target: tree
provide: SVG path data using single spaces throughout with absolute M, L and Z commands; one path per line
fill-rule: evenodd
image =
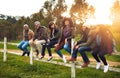
M 44 18 L 45 16 L 47 20 L 48 18 L 47 22 L 51 21 L 55 21 L 57 24 L 57 25 L 61 25 L 61 23 L 60 23 L 62 18 L 64 18 L 60 15 L 67 10 L 67 7 L 65 3 L 65 0 L 48 0 L 50 1 L 46 1 L 44 4 L 43 8 L 43 12 Z
M 93 17 L 95 10 L 93 6 L 88 5 L 88 3 L 84 0 L 75 0 L 75 4 L 73 4 L 70 10 L 71 17 L 74 21 L 75 23 L 76 21 L 76 20 L 80 22 L 80 23 L 84 23 L 85 22 L 87 18 L 92 17 Z
M 114 3 L 114 4 L 111 9 L 111 19 L 113 22 L 114 23 L 119 23 L 120 25 L 120 1 L 118 0 L 116 0 Z
M 120 32 L 119 30 L 120 28 L 120 1 L 118 0 L 116 0 L 114 3 L 114 4 L 111 9 L 111 20 L 113 21 L 113 25 L 112 23 L 114 29 L 116 32 Z

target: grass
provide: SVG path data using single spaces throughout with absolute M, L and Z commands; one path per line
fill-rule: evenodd
M 17 45 L 15 45 L 7 44 L 7 49 L 11 49 L 18 50 L 18 49 Z M 4 45 L 2 44 L 0 44 L 0 49 L 3 49 L 4 47 Z M 28 47 L 28 49 L 29 49 L 29 48 Z
M 109 60 L 109 61 L 120 62 L 120 59 L 119 58 L 120 56 L 117 55 L 106 55 L 107 60 Z M 17 48 L 17 46 L 14 45 L 7 44 L 7 49 L 14 49 L 14 50 L 20 50 Z M 62 53 L 66 55 L 69 55 L 69 53 L 65 51 L 64 49 L 61 50 Z M 90 52 L 86 52 L 88 57 L 93 58 L 93 57 Z M 3 44 L 0 44 L 0 47 L 2 49 L 3 48 Z M 54 52 L 54 48 L 52 48 L 52 51 L 53 53 L 56 53 Z M 78 58 L 80 56 L 80 53 L 78 53 Z M 30 47 L 28 47 L 28 50 L 30 50 Z M 46 50 L 47 51 L 47 50 Z M 47 53 L 47 52 L 46 53 Z
M 0 51 L 0 77 L 3 78 L 71 78 L 71 69 L 68 67 L 58 65 L 47 63 L 42 62 L 34 61 L 34 65 L 30 65 L 29 63 L 29 59 L 28 57 L 24 57 L 11 54 L 8 54 L 7 60 L 8 58 L 7 62 L 3 62 L 2 58 L 2 54 Z M 88 68 L 90 67 L 83 69 L 76 69 L 76 78 L 109 78 L 107 77 L 112 78 L 118 78 L 120 77 L 120 73 L 114 72 L 108 71 L 110 72 L 104 73 L 103 74 L 103 70 L 97 70 L 93 68 Z

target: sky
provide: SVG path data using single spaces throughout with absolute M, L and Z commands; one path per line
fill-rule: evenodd
M 26 17 L 38 12 L 39 12 L 40 8 L 45 4 L 43 3 L 47 0 L 0 0 L 0 14 L 8 15 L 13 16 L 24 16 Z M 111 23 L 110 18 L 109 20 L 110 12 L 110 8 L 113 3 L 115 0 L 96 0 L 98 1 L 94 0 L 87 0 L 87 1 L 90 5 L 94 6 L 95 10 L 95 19 L 92 18 L 88 18 L 88 22 L 93 23 L 93 22 L 98 23 Z M 65 0 L 65 1 L 68 6 L 67 12 L 66 12 L 60 15 L 65 16 L 71 16 L 69 15 L 69 11 L 71 7 L 71 6 L 74 2 L 74 0 Z
M 29 16 L 34 13 L 39 12 L 40 8 L 45 4 L 43 3 L 47 0 L 0 0 L 0 14 L 8 15 L 17 16 L 25 16 L 25 17 Z M 66 0 L 65 0 L 67 5 L 71 6 L 71 4 L 72 4 L 74 0 L 68 0 L 70 1 Z M 68 7 L 68 12 L 70 8 L 71 7 Z
M 25 17 L 29 16 L 34 13 L 39 12 L 40 8 L 45 4 L 43 3 L 47 0 L 0 0 L 0 14 L 10 15 L 15 16 L 25 16 Z

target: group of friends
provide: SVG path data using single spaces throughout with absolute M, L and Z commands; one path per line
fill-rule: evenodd
M 71 54 L 71 44 L 72 39 L 74 39 L 76 35 L 75 28 L 74 24 L 73 26 L 73 21 L 69 18 L 64 18 L 62 22 L 62 26 L 61 28 L 57 27 L 57 25 L 52 21 L 49 22 L 48 28 L 44 26 L 43 27 L 39 21 L 35 21 L 34 24 L 35 30 L 34 32 L 30 29 L 28 24 L 24 24 L 23 27 L 23 40 L 18 44 L 18 48 L 20 48 L 23 52 L 22 56 L 24 56 L 26 54 L 29 56 L 30 53 L 28 49 L 26 48 L 29 46 L 33 48 L 36 52 L 36 56 L 38 56 L 41 52 L 41 55 L 39 59 L 43 59 L 45 55 L 45 49 L 47 48 L 49 56 L 48 60 L 46 61 L 51 61 L 53 58 L 51 48 L 54 48 L 54 50 L 59 56 L 63 61 L 65 63 L 68 61 L 76 61 L 77 59 L 77 53 L 79 52 L 84 62 L 82 66 L 80 67 L 87 67 L 90 63 L 90 61 L 86 54 L 86 52 L 91 52 L 92 56 L 93 56 L 97 63 L 96 65 L 96 69 L 99 69 L 101 65 L 101 61 L 103 62 L 104 66 L 104 71 L 102 72 L 106 73 L 108 71 L 109 67 L 109 65 L 106 60 L 105 55 L 106 54 L 111 54 L 115 49 L 115 42 L 113 38 L 112 34 L 109 29 L 105 26 L 101 24 L 94 26 L 90 27 L 86 24 L 83 24 L 80 29 L 81 33 L 80 33 L 81 35 L 79 39 L 79 40 L 74 42 L 73 51 L 72 55 L 71 55 L 70 59 L 66 60 L 65 56 L 62 54 L 61 50 L 63 49 L 70 54 Z M 48 30 L 49 28 L 49 32 Z

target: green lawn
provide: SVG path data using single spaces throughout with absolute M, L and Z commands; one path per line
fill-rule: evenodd
M 106 55 L 107 60 L 116 62 L 120 62 L 120 57 L 119 59 L 120 56 L 116 55 Z M 7 49 L 10 49 L 19 50 L 16 45 L 13 45 L 7 44 Z M 93 57 L 90 52 L 86 52 L 88 57 L 93 58 Z M 70 54 L 63 49 L 61 52 L 64 54 L 68 55 Z M 4 48 L 3 47 L 3 44 L 0 44 L 0 49 Z M 54 54 L 54 49 L 52 47 L 52 51 Z M 78 53 L 78 58 L 80 55 L 80 53 Z M 30 50 L 30 47 L 27 48 Z M 46 51 L 47 51 L 47 50 L 46 49 Z
M 29 59 L 28 57 L 24 57 L 16 55 L 10 54 L 7 55 L 7 60 L 8 58 L 7 62 L 3 62 L 2 55 L 3 53 L 0 52 L 0 78 L 72 78 L 70 77 L 71 75 L 71 71 L 69 70 L 72 70 L 68 67 L 58 65 L 47 63 L 36 61 L 34 61 L 34 65 L 30 65 L 29 63 Z M 120 78 L 120 73 L 108 71 L 107 73 L 103 73 L 103 70 L 97 70 L 93 68 L 88 68 L 90 67 L 83 69 L 76 69 L 76 78 Z

